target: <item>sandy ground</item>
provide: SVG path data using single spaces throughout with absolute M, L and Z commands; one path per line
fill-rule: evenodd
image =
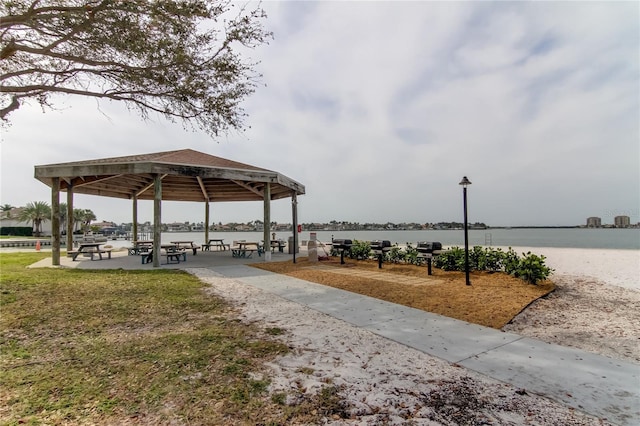
M 310 309 L 224 277 L 206 269 L 189 270 L 211 285 L 210 290 L 236 305 L 243 321 L 260 323 L 266 327 L 278 327 L 287 331 L 279 337 L 291 347 L 291 353 L 270 363 L 271 393 L 286 392 L 290 405 L 317 393 L 321 387 L 336 386 L 344 403 L 341 412 L 327 418 L 325 424 L 338 425 L 482 425 L 602 425 L 608 422 L 588 416 L 562 405 L 414 350 Z M 556 270 L 554 278 L 558 285 L 558 293 L 534 304 L 508 326 L 510 331 L 555 343 L 569 345 L 605 355 L 638 362 L 640 341 L 640 251 L 608 250 L 545 249 L 535 248 L 531 252 L 546 255 L 548 264 Z M 525 247 L 516 251 L 529 251 Z
M 513 248 L 519 252 L 528 251 L 546 256 L 546 263 L 556 271 L 552 277 L 558 289 L 547 297 L 535 302 L 506 326 L 503 330 L 553 343 L 573 347 L 611 357 L 640 363 L 640 250 L 626 250 L 562 249 L 556 248 Z

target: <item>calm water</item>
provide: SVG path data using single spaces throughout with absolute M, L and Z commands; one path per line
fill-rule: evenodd
M 469 242 L 470 246 L 479 245 L 539 247 L 586 248 L 613 249 L 631 249 L 640 250 L 640 229 L 505 229 L 469 230 Z M 393 243 L 403 244 L 408 243 L 414 244 L 419 241 L 437 241 L 446 246 L 464 245 L 464 232 L 460 230 L 433 230 L 429 231 L 316 231 L 318 241 L 330 242 L 332 237 L 337 238 L 346 238 L 360 240 L 389 240 Z M 259 241 L 263 239 L 263 232 L 209 232 L 209 238 L 223 238 L 228 244 L 236 240 Z M 197 243 L 204 243 L 204 232 L 193 232 L 189 233 L 162 233 L 162 242 L 182 240 L 191 240 Z M 275 237 L 287 240 L 291 234 L 284 232 L 278 232 Z M 310 236 L 310 231 L 304 231 L 299 236 L 299 240 L 308 240 Z M 119 244 L 128 245 L 125 241 L 118 241 Z

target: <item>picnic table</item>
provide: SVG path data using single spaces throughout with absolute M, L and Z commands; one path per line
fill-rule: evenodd
M 175 263 L 180 263 L 181 259 L 186 262 L 186 252 L 182 249 L 177 244 L 171 243 L 173 244 L 164 244 L 160 246 L 161 250 L 161 257 L 166 257 L 167 261 L 166 264 Z M 152 262 L 154 254 L 152 249 L 146 253 L 142 253 L 141 262 L 143 264 Z
M 153 240 L 138 240 L 133 242 L 133 246 L 128 248 L 128 255 L 137 255 L 149 252 L 152 248 L 153 244 Z
M 94 260 L 94 255 L 98 253 L 99 260 L 103 260 L 102 254 L 108 254 L 108 258 L 111 259 L 111 248 L 105 249 L 101 249 L 100 246 L 103 243 L 89 242 L 84 242 L 79 244 L 77 250 L 67 251 L 67 255 L 72 257 L 72 260 L 75 261 L 80 254 L 89 254 L 92 261 Z
M 191 249 L 193 252 L 193 256 L 197 255 L 197 249 L 200 248 L 196 245 L 195 245 L 193 241 L 173 241 L 170 243 L 175 245 L 180 249 Z
M 231 248 L 232 253 L 232 257 L 241 258 L 248 258 L 252 257 L 253 252 L 257 251 L 259 256 L 263 253 L 263 247 L 257 242 L 251 242 L 241 241 L 237 243 L 237 246 Z
M 225 251 L 230 249 L 230 245 L 229 244 L 225 244 L 223 239 L 209 239 L 207 243 L 202 245 L 202 250 L 205 251 L 210 251 L 212 247 L 217 249 L 218 250 Z
M 277 239 L 279 240 L 272 240 L 270 241 L 270 245 L 272 252 L 275 252 L 276 247 L 277 248 L 279 252 L 283 253 L 284 248 L 286 245 L 285 241 L 281 239 Z

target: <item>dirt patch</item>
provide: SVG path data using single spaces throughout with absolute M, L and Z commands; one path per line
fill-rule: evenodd
M 470 276 L 471 286 L 465 285 L 465 274 L 461 272 L 447 272 L 433 267 L 431 276 L 427 275 L 427 268 L 413 265 L 385 264 L 379 270 L 377 261 L 357 261 L 345 258 L 345 264 L 341 266 L 339 258 L 332 258 L 316 263 L 311 263 L 305 258 L 299 258 L 295 264 L 287 262 L 278 262 L 255 264 L 251 266 L 372 297 L 410 307 L 493 328 L 500 329 L 508 323 L 531 303 L 553 291 L 555 287 L 554 282 L 548 281 L 533 285 L 503 273 L 472 272 Z M 362 276 L 365 271 L 370 273 L 383 272 L 383 276 L 370 275 Z M 392 282 L 389 278 L 389 274 L 397 276 L 397 282 Z

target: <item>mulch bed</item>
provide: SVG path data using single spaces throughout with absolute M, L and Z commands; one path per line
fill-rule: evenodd
M 380 271 L 376 261 L 359 261 L 345 258 L 346 265 L 340 265 L 340 258 L 332 257 L 317 263 L 310 263 L 307 258 L 298 258 L 297 263 L 285 262 L 259 263 L 251 266 L 372 297 L 410 307 L 493 328 L 500 329 L 534 301 L 552 292 L 555 288 L 554 283 L 548 280 L 535 285 L 528 284 L 522 280 L 503 273 L 472 272 L 470 276 L 471 286 L 465 285 L 465 272 L 446 272 L 434 267 L 431 276 L 427 275 L 427 270 L 425 266 L 385 263 Z M 317 265 L 385 272 L 410 277 L 420 277 L 419 282 L 404 284 L 329 272 L 315 269 Z

